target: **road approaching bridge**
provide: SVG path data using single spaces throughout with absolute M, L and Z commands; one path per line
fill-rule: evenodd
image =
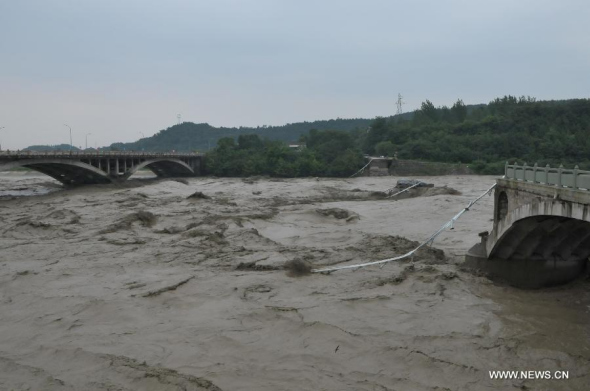
M 49 152 L 20 151 L 16 152 L 0 151 L 0 172 L 20 167 L 26 167 L 48 175 L 67 185 L 102 184 L 126 180 L 140 169 L 145 168 L 149 169 L 160 177 L 184 177 L 201 175 L 203 168 L 203 156 L 195 153 L 171 153 L 137 152 L 65 152 L 61 151 Z
M 470 249 L 466 257 L 467 262 L 488 271 L 492 275 L 506 280 L 513 285 L 534 288 L 564 283 L 574 279 L 584 272 L 590 255 L 590 171 L 579 170 L 577 166 L 573 169 L 557 168 L 506 164 L 505 177 L 498 179 L 495 190 L 494 219 L 492 232 L 480 234 L 481 242 Z

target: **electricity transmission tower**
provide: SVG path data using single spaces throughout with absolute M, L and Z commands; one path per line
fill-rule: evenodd
M 402 109 L 403 103 L 406 103 L 401 99 L 403 99 L 402 95 L 399 93 L 398 92 L 398 97 L 396 105 L 397 106 L 397 110 L 396 114 L 399 115 L 401 115 L 403 112 L 403 107 Z
M 181 123 L 181 114 L 177 114 L 177 124 L 180 125 Z

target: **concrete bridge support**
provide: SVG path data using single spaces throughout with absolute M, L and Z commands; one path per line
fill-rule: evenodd
M 569 282 L 582 274 L 587 266 L 590 253 L 590 190 L 583 188 L 576 188 L 525 180 L 523 175 L 523 179 L 513 178 L 498 179 L 495 191 L 494 223 L 492 231 L 480 234 L 482 241 L 470 249 L 466 256 L 467 263 L 487 271 L 491 276 L 505 280 L 513 285 L 528 288 L 535 288 Z M 590 175 L 576 169 L 576 175 Z M 579 178 L 568 183 L 580 183 Z M 567 178 L 555 179 L 564 182 Z

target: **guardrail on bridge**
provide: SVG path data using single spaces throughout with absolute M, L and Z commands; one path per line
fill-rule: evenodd
M 11 151 L 5 150 L 0 152 L 0 157 L 30 158 L 35 157 L 41 157 L 45 158 L 50 157 L 70 157 L 81 158 L 112 157 L 192 157 L 203 156 L 199 153 L 173 152 L 154 152 L 132 151 L 95 151 L 91 152 L 77 151 L 50 151 L 46 152 L 28 151 Z
M 553 168 L 548 165 L 544 167 L 540 167 L 536 164 L 533 166 L 529 166 L 525 163 L 522 165 L 515 164 L 511 165 L 507 163 L 505 167 L 505 178 L 510 179 L 559 187 L 565 187 L 573 189 L 577 189 L 590 190 L 590 171 L 580 170 L 577 165 L 572 169 L 565 169 L 562 164 L 557 168 Z

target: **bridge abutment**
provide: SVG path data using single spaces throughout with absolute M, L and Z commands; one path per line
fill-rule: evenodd
M 584 172 L 576 169 L 571 172 L 575 179 L 563 175 L 565 170 L 560 168 L 558 173 L 561 177 L 551 176 L 550 169 L 544 168 L 539 179 L 535 165 L 532 176 L 527 174 L 528 167 L 521 168 L 522 176 L 499 178 L 495 189 L 494 218 L 493 229 L 489 233 L 481 234 L 481 242 L 472 247 L 466 255 L 466 264 L 485 271 L 490 277 L 502 279 L 513 285 L 525 288 L 536 288 L 569 282 L 582 274 L 587 266 L 590 249 L 590 191 L 586 188 L 579 188 L 581 174 L 590 178 L 590 172 Z

